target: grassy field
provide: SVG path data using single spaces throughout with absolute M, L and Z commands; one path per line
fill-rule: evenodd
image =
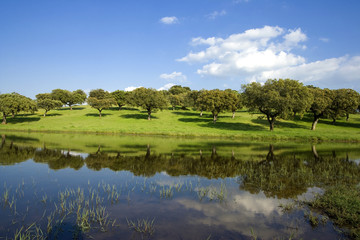
M 187 110 L 163 110 L 152 114 L 152 120 L 148 122 L 146 112 L 140 110 L 135 108 L 125 108 L 120 111 L 115 108 L 103 111 L 103 117 L 99 118 L 98 111 L 87 106 L 76 106 L 71 112 L 68 107 L 50 111 L 46 117 L 42 117 L 43 111 L 41 110 L 33 114 L 20 114 L 14 118 L 9 117 L 7 125 L 0 125 L 0 131 L 22 131 L 92 133 L 121 134 L 160 135 L 191 137 L 204 137 L 243 138 L 257 140 L 289 140 L 312 141 L 349 141 L 360 142 L 360 115 L 351 115 L 349 123 L 340 118 L 334 126 L 328 119 L 320 120 L 315 131 L 310 130 L 312 122 L 311 115 L 306 116 L 302 119 L 295 118 L 294 120 L 280 120 L 276 122 L 274 131 L 270 133 L 268 123 L 264 115 L 256 114 L 250 114 L 245 111 L 240 111 L 236 113 L 235 119 L 231 119 L 231 113 L 220 113 L 217 123 L 213 124 L 210 113 L 204 113 L 203 117 L 199 117 L 199 112 Z

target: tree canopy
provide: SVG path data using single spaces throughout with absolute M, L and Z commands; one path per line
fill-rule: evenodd
M 2 124 L 6 124 L 7 120 L 6 118 L 10 113 L 14 117 L 16 116 L 15 115 L 21 111 L 26 112 L 34 112 L 36 109 L 36 103 L 32 100 L 31 99 L 17 93 L 13 93 L 9 94 L 1 94 L 0 97 L 0 112 L 2 112 L 3 116 Z
M 311 92 L 313 96 L 313 101 L 310 107 L 310 111 L 312 112 L 313 116 L 313 121 L 312 125 L 311 130 L 315 130 L 318 122 L 320 118 L 329 115 L 330 107 L 332 103 L 334 97 L 334 93 L 332 90 L 328 89 L 321 89 L 316 87 L 310 86 L 308 86 L 308 88 Z
M 216 123 L 217 119 L 219 113 L 223 112 L 223 111 L 231 109 L 235 103 L 238 99 L 238 96 L 234 94 L 227 91 L 224 91 L 217 89 L 213 90 L 202 90 L 197 99 L 197 103 L 198 107 L 202 110 L 210 111 L 212 114 L 213 118 L 213 122 Z
M 51 97 L 53 100 L 57 100 L 62 102 L 63 105 L 68 105 L 70 108 L 71 111 L 74 104 L 81 104 L 85 102 L 86 98 L 86 94 L 83 90 L 79 89 L 77 90 L 72 92 L 67 90 L 59 89 L 54 89 L 53 91 L 52 89 Z
M 134 106 L 140 107 L 146 110 L 148 114 L 148 120 L 151 120 L 151 113 L 156 110 L 159 109 L 161 110 L 167 107 L 168 102 L 163 92 L 159 91 L 155 90 L 157 89 L 147 88 L 142 87 L 134 90 L 129 94 L 129 103 Z
M 125 104 L 126 106 L 127 100 L 127 94 L 128 96 L 127 92 L 126 92 L 122 90 L 117 90 L 113 92 L 112 91 L 111 95 L 114 99 L 116 103 L 119 106 L 119 110 L 121 110 L 121 109 Z
M 303 84 L 295 80 L 288 79 L 270 80 L 266 81 L 264 85 L 255 82 L 242 86 L 244 99 L 247 107 L 251 110 L 257 110 L 266 115 L 268 121 L 270 126 L 270 131 L 273 131 L 275 122 L 277 117 L 281 117 L 286 118 L 295 110 L 301 114 L 306 111 L 309 104 L 309 96 Z M 304 92 L 304 95 L 296 94 L 299 92 Z
M 87 101 L 90 106 L 98 110 L 99 112 L 99 116 L 101 119 L 102 115 L 101 112 L 105 109 L 109 108 L 116 103 L 112 96 L 109 92 L 105 91 L 102 89 L 98 89 L 94 90 L 91 90 L 89 94 Z
M 52 99 L 52 95 L 47 93 L 43 93 L 45 94 L 40 94 L 36 95 L 37 101 L 37 106 L 40 108 L 44 109 L 45 111 L 43 116 L 46 117 L 47 112 L 53 109 L 61 107 L 63 104 L 61 101 Z

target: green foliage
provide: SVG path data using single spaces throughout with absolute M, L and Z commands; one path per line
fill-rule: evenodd
M 305 112 L 310 105 L 310 95 L 303 85 L 303 84 L 295 80 L 288 79 L 270 80 L 266 81 L 264 85 L 255 82 L 242 86 L 244 100 L 248 108 L 253 111 L 257 110 L 266 115 L 268 121 L 270 125 L 270 130 L 272 131 L 274 127 L 274 123 L 277 117 L 281 117 L 286 119 L 289 115 L 295 111 L 301 113 Z
M 347 121 L 348 119 L 349 114 L 356 113 L 356 111 L 359 105 L 360 96 L 359 95 L 355 90 L 349 89 L 336 89 L 338 90 L 333 90 L 333 97 L 331 105 L 330 105 L 328 110 L 326 113 L 328 117 L 332 118 L 334 123 L 336 123 L 335 122 L 337 118 L 347 116 Z
M 13 118 L 15 115 L 21 111 L 26 112 L 34 112 L 36 109 L 36 103 L 32 100 L 31 99 L 17 93 L 12 93 L 10 94 L 1 94 L 0 97 L 0 111 L 3 115 L 3 119 L 2 124 L 6 124 L 6 119 L 7 115 L 12 114 Z
M 312 112 L 314 117 L 313 120 L 312 126 L 311 130 L 315 130 L 317 123 L 320 118 L 329 114 L 330 108 L 334 98 L 334 91 L 333 91 L 329 89 L 322 89 L 310 86 L 308 86 L 308 87 L 311 92 L 313 96 L 313 102 L 310 107 L 310 111 Z
M 232 104 L 232 103 L 236 105 L 238 100 L 238 96 L 232 93 L 223 91 L 221 90 L 216 89 L 214 90 L 202 90 L 197 99 L 197 103 L 198 107 L 202 110 L 210 111 L 212 114 L 213 118 L 213 122 L 216 123 L 219 112 L 220 113 L 227 110 L 230 110 L 233 105 Z
M 174 110 L 176 106 L 181 106 L 184 110 L 187 107 L 191 106 L 191 101 L 190 103 L 187 99 L 189 93 L 191 93 L 191 89 L 188 87 L 183 87 L 180 85 L 174 85 L 167 91 L 169 92 L 168 99 L 170 103 Z
M 127 101 L 127 97 L 128 93 L 122 90 L 117 90 L 111 93 L 111 94 L 115 101 L 119 107 L 119 111 L 125 104 L 126 106 Z
M 230 110 L 233 114 L 232 118 L 233 117 L 234 119 L 235 111 L 242 108 L 243 106 L 243 104 L 240 93 L 237 91 L 229 89 L 226 89 L 224 93 L 225 93 L 225 101 L 226 101 L 228 106 L 228 110 Z
M 93 108 L 97 109 L 99 112 L 99 116 L 101 119 L 102 114 L 101 113 L 104 109 L 108 109 L 109 108 L 116 103 L 112 96 L 109 92 L 105 91 L 102 89 L 97 89 L 95 90 L 91 90 L 89 94 L 89 98 L 87 100 L 88 104 Z
M 63 105 L 68 105 L 72 111 L 72 106 L 75 104 L 81 104 L 85 102 L 86 98 L 86 94 L 83 90 L 79 89 L 75 91 L 71 92 L 67 90 L 59 89 L 54 89 L 53 91 L 52 89 L 51 98 L 54 100 L 62 101 Z
M 51 99 L 47 98 L 43 98 L 45 99 L 38 99 L 37 102 L 37 106 L 45 110 L 44 117 L 46 116 L 47 112 L 53 109 L 61 107 L 63 105 L 61 101 Z
M 159 109 L 161 110 L 167 107 L 167 100 L 163 92 L 158 91 L 154 89 L 141 87 L 134 90 L 129 94 L 129 103 L 134 106 L 140 107 L 146 110 L 148 114 L 148 120 L 151 120 L 151 113 L 155 110 Z

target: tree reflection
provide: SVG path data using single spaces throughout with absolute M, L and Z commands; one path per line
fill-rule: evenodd
M 68 150 L 49 149 L 45 146 L 41 149 L 29 147 L 19 147 L 12 143 L 8 143 L 3 135 L 0 150 L 0 165 L 8 165 L 18 163 L 31 158 L 38 163 L 46 163 L 52 169 L 72 168 L 77 170 L 86 165 L 90 169 L 98 171 L 105 168 L 115 171 L 129 171 L 138 176 L 150 177 L 161 172 L 165 172 L 171 176 L 178 176 L 193 175 L 211 179 L 231 177 L 236 177 L 239 184 L 239 189 L 255 193 L 263 192 L 267 197 L 290 198 L 306 192 L 308 187 L 323 187 L 336 184 L 356 184 L 360 182 L 360 166 L 346 156 L 341 158 L 335 151 L 318 152 L 315 145 L 310 147 L 308 152 L 299 152 L 275 153 L 276 146 L 270 144 L 268 153 L 262 156 L 262 160 L 244 160 L 236 157 L 234 153 L 224 156 L 218 153 L 216 146 L 212 146 L 211 154 L 206 155 L 200 149 L 199 154 L 179 153 L 158 154 L 148 145 L 144 145 L 144 150 L 134 156 L 115 152 L 107 152 L 100 145 L 95 153 L 90 153 L 87 157 L 75 156 Z M 254 159 L 258 159 L 259 154 L 254 150 Z

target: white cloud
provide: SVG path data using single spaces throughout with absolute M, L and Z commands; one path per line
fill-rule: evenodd
M 164 17 L 160 19 L 160 22 L 164 24 L 168 24 L 167 25 L 179 23 L 179 21 L 177 17 L 173 16 L 169 17 Z
M 196 52 L 190 51 L 187 55 L 179 59 L 180 62 L 199 63 L 202 65 L 196 72 L 203 76 L 211 76 L 221 78 L 234 78 L 246 80 L 247 82 L 256 81 L 263 82 L 270 78 L 290 78 L 299 80 L 306 83 L 317 85 L 316 82 L 332 83 L 334 88 L 337 83 L 340 87 L 340 81 L 344 82 L 353 83 L 359 80 L 360 72 L 360 56 L 351 57 L 347 56 L 332 58 L 311 62 L 307 62 L 305 58 L 293 50 L 297 50 L 303 51 L 307 48 L 304 44 L 308 38 L 306 34 L 299 28 L 295 29 L 284 29 L 277 26 L 265 26 L 261 28 L 250 29 L 240 33 L 230 35 L 226 38 L 214 37 L 205 38 L 199 37 L 192 39 L 191 44 L 201 49 Z
M 220 16 L 223 16 L 227 14 L 228 13 L 224 10 L 220 11 L 215 11 L 207 15 L 208 18 L 210 19 L 214 19 Z
M 169 74 L 164 73 L 160 75 L 160 78 L 172 81 L 185 82 L 187 79 L 186 75 L 182 74 L 182 72 L 177 72 L 175 71 Z
M 126 92 L 136 90 L 134 89 L 140 88 L 143 86 L 133 87 L 135 86 L 131 86 L 126 88 L 125 89 Z
M 170 83 L 166 84 L 158 89 L 157 88 L 158 91 L 167 90 L 171 88 L 171 87 L 175 85 L 174 83 Z
M 326 38 L 319 38 L 319 40 L 326 43 L 330 41 L 330 39 Z

